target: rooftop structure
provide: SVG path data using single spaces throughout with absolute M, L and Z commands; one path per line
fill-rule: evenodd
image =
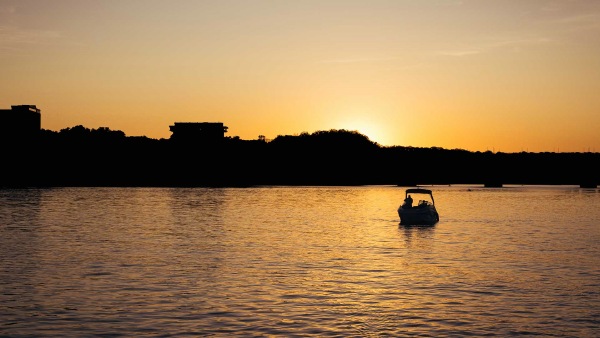
M 169 139 L 176 141 L 193 142 L 218 142 L 224 140 L 224 135 L 227 131 L 228 127 L 224 126 L 223 123 L 217 122 L 175 122 L 174 125 L 170 126 L 170 131 L 173 133 Z
M 14 105 L 9 109 L 0 109 L 0 138 L 6 140 L 12 140 L 19 141 L 36 139 L 39 135 L 41 128 L 41 115 L 40 110 L 34 105 Z

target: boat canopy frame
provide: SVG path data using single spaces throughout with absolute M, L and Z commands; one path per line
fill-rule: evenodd
M 434 200 L 432 191 L 428 189 L 418 188 L 409 188 L 411 189 L 406 189 L 405 193 L 405 197 L 408 197 L 409 194 L 425 194 L 429 195 L 431 199 L 433 204 L 435 205 L 435 201 Z

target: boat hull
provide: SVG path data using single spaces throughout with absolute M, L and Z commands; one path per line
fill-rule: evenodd
M 430 205 L 425 207 L 399 208 L 398 212 L 400 219 L 400 225 L 433 225 L 439 221 L 439 215 L 437 211 L 434 206 Z

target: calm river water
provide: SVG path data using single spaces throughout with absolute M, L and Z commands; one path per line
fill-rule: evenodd
M 400 227 L 396 209 L 403 200 L 404 188 L 389 186 L 362 187 L 277 187 L 212 189 L 204 188 L 81 188 L 0 190 L 0 336 L 12 337 L 69 336 L 211 336 L 354 337 L 527 335 L 587 337 L 600 337 L 600 190 L 574 187 L 509 186 L 493 190 L 475 186 L 432 186 L 441 221 L 433 227 Z

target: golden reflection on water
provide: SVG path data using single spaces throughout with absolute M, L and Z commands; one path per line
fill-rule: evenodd
M 187 333 L 191 335 L 244 336 L 260 335 L 375 336 L 525 334 L 591 336 L 598 332 L 600 261 L 600 193 L 565 187 L 513 187 L 491 189 L 459 187 L 433 187 L 441 222 L 431 227 L 400 227 L 396 210 L 404 195 L 401 187 L 270 187 L 235 189 L 134 189 L 92 188 L 0 191 L 0 210 L 1 300 L 0 327 L 9 335 L 72 335 L 121 334 L 130 336 Z M 594 206 L 583 216 L 580 205 Z

